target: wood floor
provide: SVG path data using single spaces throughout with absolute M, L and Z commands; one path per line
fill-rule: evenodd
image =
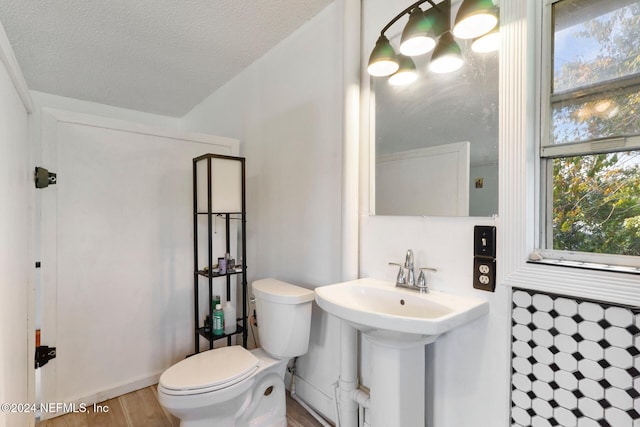
M 108 408 L 108 412 L 94 411 L 93 406 L 89 406 L 85 413 L 73 413 L 43 421 L 37 422 L 36 427 L 179 427 L 179 420 L 163 409 L 158 402 L 156 385 L 117 397 L 97 405 L 98 409 L 101 407 Z M 322 426 L 311 415 L 287 394 L 287 417 L 288 427 L 313 427 Z

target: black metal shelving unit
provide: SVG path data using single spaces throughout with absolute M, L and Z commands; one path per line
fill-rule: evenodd
M 193 159 L 193 206 L 194 236 L 194 297 L 195 353 L 200 353 L 200 337 L 209 341 L 209 349 L 213 349 L 214 341 L 227 337 L 227 345 L 231 345 L 232 336 L 242 334 L 242 346 L 247 348 L 247 339 L 248 335 L 247 324 L 248 319 L 247 312 L 246 237 L 245 158 L 240 157 L 212 154 L 206 154 Z M 214 308 L 212 301 L 214 280 L 226 279 L 226 301 L 231 300 L 231 279 L 239 276 L 242 288 L 242 308 L 241 317 L 236 318 L 236 331 L 229 334 L 214 335 L 211 330 L 200 317 L 199 288 L 206 283 L 208 287 L 208 312 L 211 320 Z M 237 212 L 215 212 L 212 205 L 213 187 L 212 179 L 213 164 L 216 159 L 240 162 L 241 211 Z M 238 253 L 241 257 L 242 265 L 235 270 L 224 273 L 214 272 L 213 268 L 218 259 L 213 256 L 214 247 L 214 222 L 217 217 L 223 218 L 225 225 L 225 253 L 231 253 L 231 239 L 237 238 Z M 203 268 L 199 255 L 199 228 L 198 221 L 201 216 L 206 216 L 206 228 L 207 250 L 206 262 L 207 270 Z M 198 209 L 198 167 L 206 167 L 206 174 L 207 200 L 206 210 Z M 239 236 L 231 236 L 231 221 L 239 221 Z

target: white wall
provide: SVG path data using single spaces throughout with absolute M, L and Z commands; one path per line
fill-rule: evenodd
M 18 70 L 6 66 L 14 58 L 3 29 L 0 24 L 0 98 L 0 403 L 17 403 L 29 401 L 29 364 L 33 362 L 33 355 L 29 349 L 32 345 L 32 335 L 28 335 L 29 294 L 32 290 L 34 261 L 31 241 L 32 235 L 33 211 L 32 199 L 33 191 L 33 171 L 29 161 L 28 113 L 12 80 Z M 27 426 L 30 419 L 30 414 L 12 414 L 0 410 L 0 426 Z
M 341 264 L 342 108 L 342 24 L 341 9 L 333 3 L 200 104 L 183 118 L 186 129 L 238 138 L 241 142 L 241 155 L 246 156 L 248 227 L 247 263 L 249 283 L 257 278 L 274 277 L 310 288 L 340 281 Z M 327 415 L 332 415 L 330 384 L 337 380 L 339 330 L 336 319 L 330 318 L 314 307 L 310 352 L 299 360 L 298 391 L 303 398 Z

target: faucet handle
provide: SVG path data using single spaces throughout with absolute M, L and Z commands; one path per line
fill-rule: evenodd
M 416 285 L 421 291 L 422 292 L 426 292 L 427 288 L 426 278 L 425 271 L 428 271 L 437 272 L 437 269 L 433 268 L 425 267 L 421 267 L 420 270 L 420 274 Z
M 406 279 L 405 275 L 404 266 L 403 264 L 393 262 L 389 262 L 388 265 L 392 265 L 400 267 L 397 275 L 396 284 L 404 284 L 406 283 Z

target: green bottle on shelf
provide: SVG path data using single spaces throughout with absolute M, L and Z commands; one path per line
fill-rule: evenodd
M 224 313 L 221 304 L 217 304 L 213 313 L 213 335 L 220 335 L 224 334 Z

